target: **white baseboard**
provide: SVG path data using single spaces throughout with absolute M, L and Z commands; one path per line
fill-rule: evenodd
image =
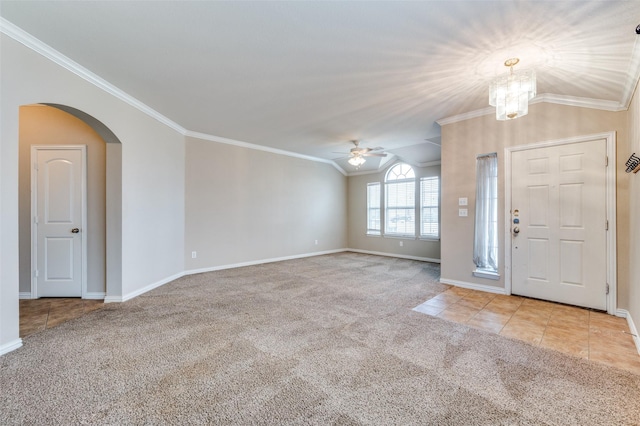
M 436 263 L 440 263 L 440 259 L 434 259 L 411 256 L 406 256 L 388 253 L 375 252 L 353 249 L 344 248 L 342 249 L 337 249 L 289 256 L 251 261 L 189 270 L 174 275 L 154 283 L 148 285 L 140 289 L 122 296 L 104 296 L 104 303 L 113 303 L 124 302 L 154 289 L 184 276 L 196 274 L 257 265 L 316 256 L 346 252 L 353 252 L 376 255 L 409 259 Z
M 19 338 L 9 343 L 0 346 L 0 356 L 10 352 L 19 348 L 23 345 L 22 339 Z
M 19 299 L 32 299 L 31 292 L 19 292 Z
M 125 302 L 161 286 L 184 276 L 184 273 L 181 272 L 168 277 L 137 290 L 122 296 L 104 296 L 104 303 L 110 303 Z
M 422 257 L 392 253 L 379 252 L 373 251 L 364 250 L 348 248 L 342 251 L 347 251 L 365 254 L 375 255 L 382 256 L 399 258 L 413 260 L 428 262 L 433 263 L 439 263 L 442 261 L 439 259 L 437 259 Z
M 302 254 L 283 257 L 264 259 L 233 264 L 223 265 L 211 267 L 188 270 L 184 272 L 184 276 L 202 273 L 236 268 L 283 261 L 323 255 L 351 251 L 347 249 L 335 249 L 326 251 Z
M 640 336 L 633 320 L 630 313 L 626 310 L 622 309 L 617 309 L 616 316 L 618 316 L 626 319 L 636 347 L 639 355 L 640 353 Z
M 106 293 L 104 292 L 87 292 L 83 298 L 86 299 L 102 300 L 105 299 Z
M 487 292 L 498 294 L 503 294 L 503 295 L 507 294 L 505 289 L 500 287 L 487 286 L 487 285 L 472 283 L 448 279 L 444 278 L 440 278 L 440 283 L 452 285 L 458 287 Z

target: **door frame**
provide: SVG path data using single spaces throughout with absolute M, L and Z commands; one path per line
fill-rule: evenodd
M 617 245 L 616 206 L 616 131 L 580 136 L 504 148 L 505 161 L 505 183 L 504 228 L 505 250 L 504 254 L 505 288 L 506 294 L 512 294 L 512 279 L 511 256 L 512 244 L 511 221 L 505 219 L 511 217 L 511 194 L 512 186 L 511 163 L 512 152 L 591 141 L 598 139 L 604 139 L 606 143 L 607 166 L 605 171 L 606 177 L 606 211 L 608 226 L 606 238 L 606 263 L 607 267 L 606 276 L 609 292 L 606 296 L 607 314 L 616 315 L 617 307 L 617 262 L 616 249 Z
M 38 201 L 37 156 L 38 151 L 53 150 L 76 150 L 81 152 L 82 169 L 81 178 L 81 194 L 82 192 L 80 237 L 81 241 L 81 282 L 81 298 L 85 300 L 87 293 L 87 243 L 86 239 L 87 207 L 87 164 L 86 145 L 32 145 L 30 158 L 31 176 L 31 214 L 30 218 L 31 226 L 31 299 L 35 299 L 39 298 L 37 286 L 37 281 L 36 272 L 38 263 L 37 254 L 37 247 L 38 233 L 37 224 L 35 220 L 38 210 L 37 199 Z

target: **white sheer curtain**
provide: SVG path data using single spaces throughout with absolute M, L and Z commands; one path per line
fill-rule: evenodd
M 498 210 L 497 201 L 497 153 L 478 155 L 476 165 L 476 196 L 475 219 L 474 252 L 474 262 L 478 270 L 497 273 L 498 271 L 498 245 L 497 214 Z

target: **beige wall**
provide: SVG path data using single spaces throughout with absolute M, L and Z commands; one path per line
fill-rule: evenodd
M 629 176 L 624 173 L 624 163 L 628 157 L 628 143 L 627 112 L 611 112 L 546 103 L 530 105 L 529 115 L 516 120 L 503 122 L 496 120 L 494 115 L 488 115 L 442 126 L 442 265 L 441 274 L 443 279 L 504 288 L 504 151 L 505 147 L 515 146 L 611 131 L 617 131 L 617 205 L 618 307 L 625 309 L 629 307 L 629 192 L 628 188 Z M 499 205 L 500 281 L 472 277 L 472 271 L 476 268 L 472 261 L 473 249 L 475 194 L 475 162 L 477 154 L 498 152 Z M 469 197 L 469 217 L 458 217 L 458 197 Z
M 115 238 L 121 240 L 120 247 L 111 247 L 113 256 L 118 256 L 118 274 L 112 286 L 107 270 L 107 297 L 114 301 L 130 298 L 171 279 L 184 271 L 185 177 L 184 136 L 180 133 L 61 66 L 1 33 L 0 85 L 3 91 L 0 100 L 0 353 L 14 349 L 19 345 L 19 188 L 19 112 L 21 106 L 43 103 L 69 106 L 85 113 L 104 125 L 123 145 L 109 143 L 122 156 L 116 161 L 121 174 L 111 192 L 118 199 L 116 204 L 107 206 L 107 212 L 114 211 L 122 226 Z
M 367 236 L 367 207 L 367 183 L 374 182 L 384 182 L 384 176 L 389 168 L 397 163 L 393 164 L 378 173 L 350 176 L 348 180 L 348 220 L 349 224 L 348 235 L 348 248 L 372 252 L 434 260 L 440 260 L 440 241 L 414 239 L 416 238 L 392 238 L 377 236 Z M 440 166 L 433 166 L 429 167 L 414 167 L 417 178 L 436 176 L 440 176 Z M 401 248 L 400 241 L 404 244 Z
M 31 180 L 30 158 L 32 145 L 87 145 L 87 269 L 87 292 L 96 296 L 105 295 L 105 232 L 106 228 L 105 217 L 105 190 L 106 144 L 92 128 L 76 117 L 52 107 L 42 105 L 20 106 L 19 149 L 19 220 L 20 262 L 20 292 L 31 292 L 31 194 L 30 190 Z
M 640 171 L 638 174 L 629 174 L 629 186 L 630 224 L 628 231 L 630 237 L 629 260 L 630 258 L 629 283 L 629 297 L 627 307 L 635 324 L 636 328 L 640 327 Z M 640 94 L 637 87 L 636 91 L 631 103 L 628 113 L 630 149 L 619 150 L 619 156 L 626 160 L 634 152 L 640 157 Z M 640 342 L 640 338 L 636 338 L 636 342 Z M 623 233 L 628 229 L 621 229 Z
M 186 139 L 185 219 L 185 270 L 193 270 L 342 249 L 346 247 L 346 178 L 332 165 L 193 138 Z M 197 258 L 190 257 L 193 251 L 197 251 Z

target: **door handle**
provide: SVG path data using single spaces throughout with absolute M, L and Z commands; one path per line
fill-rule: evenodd
M 519 234 L 520 230 L 519 231 L 519 226 L 518 228 L 517 226 L 513 228 L 513 232 L 515 235 Z
M 74 228 L 71 230 L 72 231 L 70 232 L 75 234 L 80 232 L 79 228 Z

